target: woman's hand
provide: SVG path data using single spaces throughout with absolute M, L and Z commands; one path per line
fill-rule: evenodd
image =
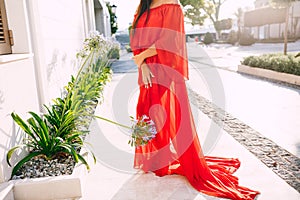
M 142 63 L 143 63 L 145 58 L 141 55 L 143 54 L 139 54 L 132 57 L 132 58 L 135 64 L 139 67 L 141 67 Z
M 150 47 L 139 54 L 132 57 L 132 58 L 137 66 L 140 67 L 141 67 L 141 66 L 145 59 L 151 57 L 155 55 L 157 55 L 157 53 L 156 49 L 155 44 L 151 45 Z
M 154 77 L 154 76 L 150 70 L 148 66 L 144 61 L 141 65 L 142 75 L 142 79 L 145 86 L 145 88 L 149 88 L 149 86 L 152 87 L 152 82 L 151 78 Z

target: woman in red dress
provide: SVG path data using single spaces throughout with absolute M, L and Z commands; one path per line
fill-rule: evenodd
M 139 6 L 135 15 L 131 35 L 131 46 L 134 55 L 133 59 L 138 67 L 140 92 L 137 107 L 137 117 L 139 118 L 145 115 L 154 121 L 158 134 L 146 145 L 136 147 L 135 154 L 134 167 L 142 170 L 145 172 L 153 172 L 159 176 L 174 174 L 179 174 L 185 176 L 193 187 L 199 191 L 210 195 L 237 200 L 244 199 L 253 199 L 260 193 L 238 185 L 238 178 L 232 175 L 240 165 L 239 159 L 233 159 L 204 156 L 199 141 L 193 119 L 189 103 L 185 82 L 188 78 L 188 64 L 185 39 L 184 24 L 184 18 L 181 6 L 176 0 L 141 0 Z

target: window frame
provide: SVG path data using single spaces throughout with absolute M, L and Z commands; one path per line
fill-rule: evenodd
M 0 45 L 0 55 L 9 54 L 13 53 L 12 52 L 12 49 L 11 40 L 8 27 L 8 23 L 4 0 L 0 0 L 0 16 L 2 20 L 2 25 L 4 36 L 4 42 L 1 42 Z

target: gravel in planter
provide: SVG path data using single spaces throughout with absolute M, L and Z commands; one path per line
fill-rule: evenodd
M 29 178 L 50 177 L 62 175 L 71 175 L 74 169 L 75 163 L 74 159 L 70 156 L 64 157 L 66 156 L 60 156 L 57 158 L 52 160 L 48 160 L 43 157 L 38 156 L 40 157 L 35 157 L 31 159 L 31 160 L 27 162 L 18 170 L 17 174 L 12 177 L 12 180 L 22 179 Z

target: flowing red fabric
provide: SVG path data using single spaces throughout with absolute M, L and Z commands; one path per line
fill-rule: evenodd
M 155 123 L 158 132 L 155 138 L 150 141 L 147 145 L 136 147 L 135 152 L 134 167 L 141 169 L 146 172 L 152 171 L 159 176 L 174 174 L 179 174 L 185 176 L 193 187 L 199 191 L 210 195 L 238 200 L 243 199 L 253 199 L 260 193 L 238 185 L 238 178 L 231 174 L 239 168 L 240 164 L 239 159 L 228 158 L 212 157 L 204 156 L 199 141 L 190 107 L 185 83 L 185 79 L 188 79 L 188 63 L 185 39 L 183 14 L 181 6 L 177 4 L 164 4 L 155 8 L 151 8 L 147 17 L 147 12 L 142 15 L 131 35 L 131 47 L 135 56 L 154 44 L 157 51 L 157 55 L 147 58 L 145 61 L 154 75 L 152 79 L 153 85 L 149 88 L 144 88 L 140 68 L 138 81 L 140 88 L 140 92 L 137 107 L 137 118 L 145 115 L 149 116 Z

